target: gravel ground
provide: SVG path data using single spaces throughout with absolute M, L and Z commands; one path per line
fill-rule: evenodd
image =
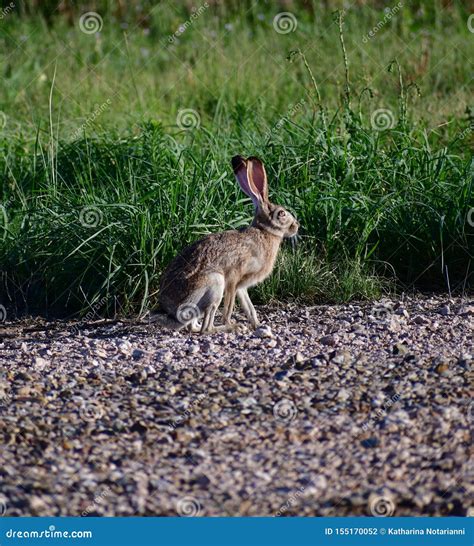
M 332 516 L 355 515 L 472 515 L 474 468 L 469 461 L 473 421 L 472 388 L 474 301 L 422 296 L 368 305 L 262 308 L 258 310 L 264 325 L 256 333 L 201 335 L 163 331 L 159 326 L 127 322 L 80 323 L 33 320 L 3 323 L 0 333 L 0 511 L 8 515 L 110 515 L 301 515 Z

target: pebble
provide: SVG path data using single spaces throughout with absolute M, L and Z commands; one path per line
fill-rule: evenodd
M 458 311 L 473 303 L 459 298 L 449 299 L 452 312 L 446 320 L 438 311 L 447 304 L 446 296 L 403 296 L 403 302 L 387 299 L 384 304 L 391 312 L 382 320 L 368 320 L 375 307 L 371 302 L 303 307 L 291 303 L 279 308 L 261 307 L 257 314 L 272 326 L 260 327 L 271 336 L 240 332 L 205 335 L 163 331 L 158 324 L 104 321 L 94 326 L 77 322 L 26 320 L 4 324 L 0 346 L 0 383 L 2 492 L 9 516 L 177 516 L 179 500 L 193 498 L 201 516 L 335 516 L 371 516 L 371 507 L 382 495 L 397 516 L 466 516 L 473 500 L 470 481 L 457 482 L 453 477 L 464 475 L 470 461 L 469 431 L 472 426 L 471 374 L 473 347 L 471 317 Z
M 330 334 L 324 336 L 319 340 L 322 345 L 329 346 L 335 346 L 338 338 L 334 335 Z
M 263 326 L 259 326 L 254 332 L 254 335 L 260 338 L 273 338 L 273 333 L 271 328 L 267 325 L 261 325 Z
M 450 306 L 448 305 L 444 305 L 439 309 L 439 313 L 443 316 L 447 316 L 451 314 Z

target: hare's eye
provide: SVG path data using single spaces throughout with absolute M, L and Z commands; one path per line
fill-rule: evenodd
M 285 218 L 286 214 L 287 213 L 283 210 L 280 210 L 278 213 L 278 218 L 281 219 Z

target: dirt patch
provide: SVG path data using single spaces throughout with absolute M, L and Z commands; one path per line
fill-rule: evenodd
M 203 335 L 167 332 L 154 325 L 102 321 L 92 324 L 30 320 L 3 324 L 0 333 L 0 506 L 5 515 L 203 515 L 465 515 L 472 505 L 473 471 L 469 453 L 474 414 L 469 387 L 472 380 L 474 303 L 461 299 L 415 298 L 367 305 L 267 308 L 257 309 L 266 326 L 256 333 Z

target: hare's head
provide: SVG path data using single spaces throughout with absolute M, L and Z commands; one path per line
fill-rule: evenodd
M 299 224 L 293 215 L 281 206 L 271 203 L 268 198 L 268 187 L 266 171 L 262 162 L 257 157 L 250 157 L 246 159 L 240 156 L 236 156 L 232 158 L 232 164 L 235 175 L 240 186 L 244 193 L 251 198 L 255 207 L 255 214 L 253 225 L 282 238 L 289 238 L 296 235 L 299 227 Z

